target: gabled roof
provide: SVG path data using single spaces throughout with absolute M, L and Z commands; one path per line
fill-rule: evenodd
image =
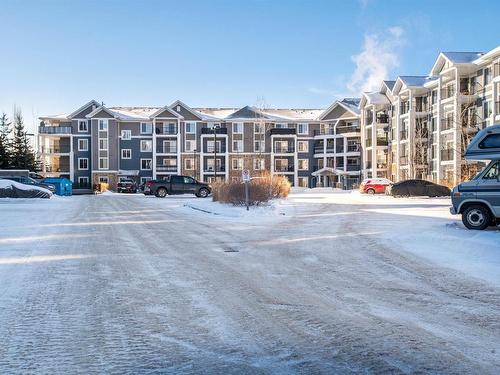
M 249 106 L 246 106 L 227 116 L 225 119 L 229 120 L 232 119 L 270 119 L 270 117 L 265 115 L 265 114 L 257 109 L 257 108 Z
M 213 116 L 208 115 L 192 108 L 187 105 L 181 101 L 177 100 L 168 107 L 172 109 L 175 111 L 174 108 L 179 105 L 192 114 L 196 117 L 203 121 L 220 121 L 220 118 Z
M 161 108 L 160 108 L 148 116 L 151 118 L 151 119 L 166 111 L 167 112 L 173 115 L 173 117 L 182 119 L 184 117 L 172 109 L 168 105 Z
M 359 116 L 360 114 L 359 103 L 360 105 L 360 98 L 344 98 L 344 99 L 336 101 L 320 114 L 318 117 L 319 120 L 323 120 L 335 107 L 340 106 L 346 110 L 350 112 L 355 116 Z
M 398 76 L 398 77 L 392 91 L 392 94 L 395 95 L 400 92 L 403 87 L 410 88 L 423 88 L 425 84 L 436 80 L 438 77 L 428 76 Z
M 482 52 L 440 52 L 431 70 L 430 75 L 434 75 L 438 74 L 442 65 L 447 61 L 453 65 L 468 64 L 473 64 L 475 60 L 479 58 L 485 54 Z
M 109 114 L 111 117 L 116 118 L 116 116 L 114 112 L 102 105 L 100 106 L 99 106 L 93 111 L 87 115 L 86 116 L 87 118 L 91 118 L 101 111 L 103 111 Z
M 383 82 L 383 86 L 384 84 L 391 92 L 394 86 L 396 81 L 394 80 L 384 80 Z
M 386 95 L 383 94 L 379 92 L 364 92 L 363 95 L 363 102 L 365 99 L 367 103 L 371 105 L 385 105 L 390 104 L 390 102 Z
M 98 107 L 101 105 L 97 102 L 98 101 L 92 100 L 87 103 L 73 112 L 68 115 L 67 116 L 68 119 L 72 119 L 75 115 L 81 112 L 89 107 L 94 105 Z

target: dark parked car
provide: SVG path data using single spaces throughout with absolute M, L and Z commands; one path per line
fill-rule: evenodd
M 134 193 L 134 195 L 137 191 L 137 187 L 135 182 L 131 180 L 126 180 L 119 182 L 117 185 L 117 192 L 120 193 Z
M 56 188 L 53 184 L 45 183 L 38 182 L 33 179 L 29 177 L 21 176 L 2 176 L 1 178 L 9 180 L 14 181 L 27 185 L 29 185 L 41 187 L 46 189 L 53 193 L 55 193 Z
M 184 194 L 188 193 L 194 194 L 198 197 L 206 197 L 210 194 L 211 190 L 208 184 L 201 182 L 199 182 L 193 178 L 188 176 L 184 176 L 172 175 L 160 180 L 154 180 L 146 182 L 144 190 L 145 195 L 153 194 L 157 197 L 163 198 L 170 194 Z
M 407 180 L 396 183 L 391 186 L 387 188 L 387 194 L 397 197 L 422 196 L 436 197 L 445 196 L 450 196 L 451 191 L 448 187 L 436 184 L 432 182 L 424 180 L 419 180 L 415 179 L 413 180 Z

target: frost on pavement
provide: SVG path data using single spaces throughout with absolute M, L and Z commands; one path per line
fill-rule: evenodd
M 468 373 L 497 374 L 500 367 L 500 250 L 500 230 L 494 229 L 479 233 L 465 230 L 457 218 L 447 214 L 448 199 L 398 199 L 314 190 L 293 193 L 289 199 L 250 211 L 189 197 L 170 197 L 163 199 L 133 195 L 76 196 L 43 200 L 1 200 L 0 208 L 0 374 L 44 373 L 59 374 L 77 373 L 405 373 Z M 219 215 L 191 209 L 195 206 Z

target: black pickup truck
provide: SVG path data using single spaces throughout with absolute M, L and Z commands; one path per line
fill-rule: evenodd
M 193 177 L 186 176 L 170 175 L 172 176 L 167 176 L 163 179 L 152 180 L 147 182 L 144 187 L 144 195 L 154 195 L 157 197 L 163 198 L 171 194 L 188 194 L 190 193 L 203 198 L 208 197 L 211 191 L 208 184 L 196 181 Z

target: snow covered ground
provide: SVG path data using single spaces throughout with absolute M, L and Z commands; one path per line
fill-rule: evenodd
M 322 189 L 295 189 L 290 198 L 247 210 L 188 196 L 175 196 L 162 199 L 140 195 L 107 194 L 96 196 L 54 197 L 50 200 L 0 199 L 0 373 L 329 373 L 500 373 L 500 228 L 479 232 L 465 230 L 458 217 L 448 214 L 449 199 L 398 199 Z

